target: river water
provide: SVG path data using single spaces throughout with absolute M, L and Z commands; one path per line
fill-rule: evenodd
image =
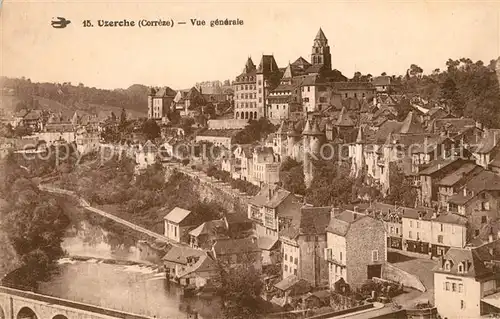
M 62 244 L 69 257 L 59 260 L 57 268 L 48 281 L 40 283 L 37 291 L 43 294 L 104 307 L 163 319 L 188 318 L 187 309 L 198 311 L 199 318 L 209 319 L 220 317 L 218 308 L 214 302 L 197 298 L 183 298 L 181 291 L 175 284 L 169 284 L 165 279 L 165 274 L 161 272 L 153 265 L 123 265 L 106 263 L 103 259 L 134 261 L 140 261 L 137 247 L 126 247 L 119 243 L 110 244 L 110 235 L 99 227 L 92 226 L 85 222 L 80 222 L 78 226 L 73 225 L 67 232 L 67 236 Z M 80 256 L 93 257 L 84 261 L 80 259 L 76 260 L 70 256 Z

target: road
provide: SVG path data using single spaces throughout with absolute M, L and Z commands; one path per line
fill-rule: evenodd
M 183 247 L 187 247 L 187 245 L 182 243 L 177 243 L 162 235 L 132 223 L 100 209 L 91 206 L 90 203 L 83 198 L 77 195 L 75 192 L 51 186 L 41 184 L 38 186 L 40 190 L 45 191 L 56 194 L 60 194 L 70 196 L 78 200 L 81 207 L 95 213 L 112 220 L 123 225 L 139 232 L 145 234 L 158 240 L 169 244 L 173 246 Z

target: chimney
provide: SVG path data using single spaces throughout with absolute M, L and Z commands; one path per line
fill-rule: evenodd
M 330 214 L 331 214 L 330 218 L 331 220 L 335 218 L 335 217 L 338 213 L 338 208 L 332 208 Z
M 464 197 L 467 196 L 467 189 L 465 186 L 463 189 L 463 195 Z

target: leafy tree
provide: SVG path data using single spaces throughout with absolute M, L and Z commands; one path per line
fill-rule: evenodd
M 385 199 L 386 203 L 395 204 L 408 207 L 414 207 L 416 202 L 417 197 L 417 193 L 415 189 L 411 184 L 411 183 L 405 176 L 402 170 L 395 163 L 391 163 L 389 170 L 389 180 L 390 186 L 388 194 Z
M 304 178 L 303 165 L 294 160 L 290 158 L 286 158 L 282 163 L 280 169 L 280 180 L 282 184 L 283 188 L 295 194 L 301 195 L 305 195 L 305 187 Z
M 236 134 L 235 139 L 235 143 L 240 144 L 250 144 L 260 140 L 266 137 L 267 135 L 276 131 L 276 127 L 266 118 L 261 118 L 258 120 L 249 120 L 248 125 L 241 131 Z
M 240 266 L 232 267 L 228 268 L 220 267 L 218 276 L 215 281 L 216 290 L 218 295 L 221 299 L 223 314 L 224 318 L 239 319 L 249 319 L 258 318 L 262 311 L 260 304 L 260 297 L 263 287 L 263 283 L 260 277 L 260 274 L 251 263 L 247 263 Z
M 159 137 L 161 132 L 161 128 L 158 125 L 155 120 L 151 119 L 150 119 L 146 121 L 145 121 L 142 128 L 142 131 L 149 140 L 153 140 L 158 137 Z
M 312 183 L 310 188 L 306 190 L 306 198 L 307 202 L 316 206 L 327 206 L 331 205 L 338 206 L 349 203 L 352 198 L 354 179 L 350 175 L 350 169 L 344 165 L 340 165 L 336 162 L 326 161 L 315 161 L 314 166 L 314 174 Z

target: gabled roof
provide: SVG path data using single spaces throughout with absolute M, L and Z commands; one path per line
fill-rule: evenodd
M 424 130 L 421 124 L 418 120 L 413 111 L 410 111 L 404 121 L 399 132 L 399 133 L 406 134 L 411 134 L 422 133 L 425 131 Z
M 343 212 L 331 219 L 329 224 L 327 228 L 327 231 L 335 234 L 341 236 L 345 237 L 350 229 L 351 224 L 356 222 L 362 219 L 367 217 L 367 215 L 348 210 L 343 211 Z
M 451 164 L 459 160 L 458 158 L 456 159 L 439 159 L 432 162 L 431 162 L 430 166 L 429 166 L 420 172 L 418 173 L 421 175 L 431 175 L 437 172 Z
M 260 250 L 256 242 L 251 238 L 243 238 L 239 239 L 223 239 L 219 240 L 214 244 L 213 248 L 215 252 L 216 256 L 222 255 L 239 254 L 255 252 L 259 252 Z
M 183 221 L 191 212 L 191 211 L 177 207 L 176 207 L 170 211 L 164 218 L 164 219 L 175 223 L 179 223 Z
M 448 251 L 443 258 L 439 260 L 438 265 L 434 269 L 435 272 L 446 273 L 453 275 L 469 277 L 481 277 L 491 273 L 484 264 L 479 255 L 477 249 L 457 248 L 452 247 Z M 466 271 L 461 273 L 458 272 L 458 268 L 461 263 L 465 268 Z M 445 270 L 445 265 L 447 261 L 451 261 L 450 267 L 451 266 L 449 271 Z
M 274 237 L 261 236 L 257 238 L 257 244 L 259 248 L 259 249 L 266 250 L 271 250 L 278 246 L 277 245 L 279 241 L 278 239 Z
M 197 261 L 193 264 L 180 271 L 178 276 L 179 278 L 183 277 L 192 273 L 196 273 L 216 271 L 218 268 L 217 263 L 210 257 L 206 254 L 201 256 L 200 256 Z
M 303 279 L 299 279 L 298 277 L 294 275 L 290 275 L 275 285 L 276 288 L 282 291 L 286 291 L 291 289 L 294 288 L 298 288 L 298 290 L 303 291 L 305 292 L 311 288 L 311 285 L 307 281 Z
M 172 98 L 176 96 L 177 92 L 170 88 L 171 87 L 165 86 L 167 87 L 162 87 L 156 91 L 157 92 L 153 95 L 156 97 L 172 97 Z
M 478 173 L 484 169 L 475 163 L 467 162 L 462 165 L 461 167 L 447 175 L 438 182 L 438 185 L 443 186 L 448 186 L 450 187 L 455 185 L 460 182 L 471 174 Z
M 189 247 L 185 246 L 185 247 L 172 246 L 170 249 L 162 259 L 162 260 L 177 263 L 183 264 L 187 264 L 187 258 L 190 257 L 200 257 L 206 255 L 206 252 L 202 250 Z
M 285 228 L 280 231 L 280 236 L 286 237 L 290 239 L 295 239 L 298 235 L 317 234 L 321 234 L 325 233 L 327 227 L 330 221 L 331 215 L 332 207 L 321 207 L 303 206 L 300 210 L 300 214 L 298 218 L 292 222 L 289 226 Z
M 297 60 L 292 63 L 292 67 L 293 66 L 299 67 L 304 70 L 310 67 L 311 65 L 311 63 L 310 63 L 302 57 L 299 57 Z
M 444 213 L 437 215 L 437 216 L 435 220 L 437 222 L 449 224 L 459 225 L 464 226 L 466 225 L 468 221 L 466 216 L 461 215 L 453 213 Z
M 277 186 L 266 185 L 262 187 L 258 194 L 253 197 L 250 201 L 250 204 L 257 206 L 262 206 L 271 208 L 275 208 L 279 206 L 287 197 L 292 194 L 288 191 Z
M 219 228 L 225 228 L 226 224 L 223 220 L 212 220 L 203 223 L 194 229 L 189 232 L 189 235 L 196 237 L 197 237 L 201 235 L 211 235 L 215 234 L 216 230 Z

